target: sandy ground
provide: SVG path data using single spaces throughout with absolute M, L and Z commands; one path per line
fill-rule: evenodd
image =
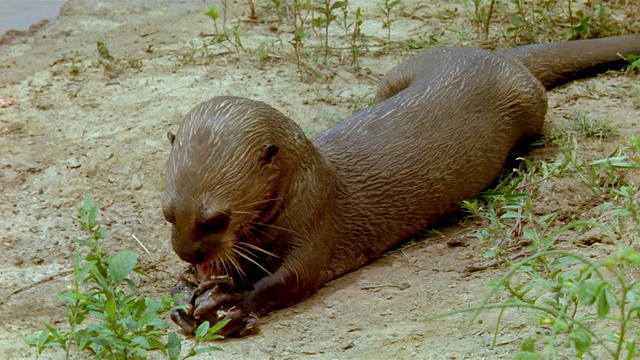
M 232 46 L 214 46 L 191 57 L 192 44 L 202 44 L 200 34 L 213 32 L 213 21 L 203 15 L 203 2 L 159 0 L 133 1 L 70 0 L 56 20 L 22 33 L 9 33 L 0 40 L 0 96 L 15 98 L 18 104 L 0 111 L 0 299 L 15 289 L 70 269 L 75 248 L 70 240 L 83 234 L 71 219 L 73 207 L 88 193 L 101 203 L 100 222 L 112 233 L 104 246 L 111 251 L 128 248 L 143 253 L 131 236 L 135 235 L 150 249 L 153 259 L 143 256 L 143 267 L 153 278 L 141 281 L 141 292 L 158 298 L 169 290 L 183 265 L 169 247 L 169 227 L 160 214 L 165 162 L 169 149 L 166 131 L 175 131 L 185 113 L 200 102 L 217 95 L 236 95 L 262 100 L 299 122 L 311 134 L 366 105 L 373 95 L 378 79 L 391 67 L 414 52 L 397 48 L 384 52 L 377 51 L 387 37 L 379 18 L 365 1 L 351 1 L 353 7 L 362 5 L 365 15 L 363 28 L 372 50 L 361 57 L 361 72 L 351 72 L 347 50 L 342 61 L 335 55 L 326 67 L 321 59 L 298 72 L 289 42 L 292 28 L 257 1 L 258 20 L 249 20 L 246 3 L 230 2 L 227 26 L 240 24 L 243 46 L 251 51 L 237 54 Z M 461 220 L 424 240 L 390 253 L 370 265 L 331 282 L 309 300 L 263 318 L 258 335 L 223 342 L 220 358 L 296 359 L 300 358 L 423 359 L 485 359 L 512 358 L 532 330 L 529 317 L 517 311 L 507 311 L 497 344 L 493 347 L 496 313 L 486 312 L 467 328 L 470 315 L 458 315 L 435 321 L 424 321 L 428 316 L 477 304 L 487 291 L 486 282 L 500 276 L 498 269 L 466 274 L 466 266 L 483 264 L 484 247 L 473 237 L 474 222 Z M 611 119 L 620 135 L 603 141 L 590 140 L 583 143 L 583 156 L 603 157 L 631 133 L 640 131 L 638 100 L 619 92 L 639 85 L 637 77 L 611 74 L 575 82 L 551 91 L 547 128 L 564 125 L 576 110 Z M 35 354 L 21 339 L 39 330 L 43 323 L 64 324 L 64 309 L 53 297 L 67 286 L 70 277 L 62 277 L 21 292 L 0 305 L 0 359 L 31 358 Z M 434 35 L 450 44 L 477 45 L 474 29 L 469 23 L 464 3 L 407 2 L 403 5 L 391 32 L 396 41 Z M 540 200 L 548 211 L 579 212 L 581 207 L 598 205 L 598 200 L 586 193 L 575 192 L 559 184 Z M 95 42 L 106 39 L 114 62 L 100 64 Z M 604 243 L 582 248 L 587 255 L 609 251 Z M 537 149 L 530 156 L 558 157 L 556 149 Z M 61 358 L 63 354 L 52 352 L 44 358 Z

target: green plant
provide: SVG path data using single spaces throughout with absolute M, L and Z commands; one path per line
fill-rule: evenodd
M 340 1 L 333 2 L 330 0 L 322 0 L 314 3 L 314 10 L 322 15 L 313 19 L 312 22 L 313 26 L 317 28 L 323 29 L 324 33 L 324 64 L 327 64 L 327 61 L 329 53 L 329 27 L 332 21 L 338 17 L 333 13 L 336 9 L 340 9 L 346 7 L 346 2 Z
M 196 63 L 201 61 L 206 64 L 210 63 L 209 50 L 209 46 L 216 40 L 221 37 L 219 36 L 209 39 L 198 42 L 198 41 L 193 40 L 188 43 L 189 47 L 188 51 L 184 53 L 178 53 L 173 55 L 168 59 L 172 60 L 175 59 L 183 65 L 190 63 Z M 219 40 L 224 42 L 224 39 Z
M 294 49 L 296 60 L 296 64 L 299 71 L 300 71 L 301 60 L 302 50 L 304 46 L 304 39 L 310 35 L 305 32 L 303 27 L 296 28 L 293 38 L 289 42 Z
M 76 207 L 78 217 L 73 219 L 88 233 L 88 239 L 77 239 L 73 241 L 89 250 L 84 256 L 77 252 L 73 264 L 73 279 L 68 289 L 56 297 L 65 303 L 67 310 L 66 315 L 69 331 L 62 331 L 49 324 L 45 324 L 46 329 L 25 338 L 26 342 L 37 349 L 38 354 L 51 347 L 59 347 L 65 352 L 67 360 L 73 352 L 79 357 L 89 356 L 99 359 L 146 359 L 149 351 L 158 351 L 172 359 L 178 359 L 181 351 L 180 339 L 175 333 L 170 332 L 166 343 L 161 339 L 165 336 L 168 326 L 160 316 L 175 308 L 171 305 L 178 297 L 171 298 L 167 295 L 160 300 L 153 300 L 148 297 L 140 298 L 135 294 L 136 285 L 131 276 L 132 271 L 146 277 L 149 277 L 137 267 L 138 255 L 130 250 L 123 250 L 110 258 L 99 242 L 109 234 L 97 224 L 98 207 L 87 195 L 81 207 Z M 188 353 L 186 358 L 202 352 L 220 349 L 214 346 L 196 349 L 200 341 L 220 339 L 215 333 L 225 324 L 218 324 L 210 330 L 208 323 L 199 327 L 195 346 Z
M 278 38 L 260 43 L 259 47 L 254 50 L 255 58 L 260 62 L 265 62 L 282 59 L 279 53 L 282 49 L 282 43 L 281 39 Z
M 351 58 L 352 56 L 351 64 L 356 72 L 359 68 L 360 46 L 362 39 L 361 26 L 363 22 L 362 20 L 362 16 L 360 7 L 358 7 L 355 13 L 355 16 L 353 24 L 353 32 L 351 38 L 350 46 L 351 50 Z
M 484 6 L 483 2 L 486 2 L 486 0 L 473 0 L 474 10 L 469 12 L 472 18 L 472 22 L 476 24 L 478 33 L 482 32 L 484 39 L 487 40 L 489 33 L 489 27 L 491 22 L 491 18 L 493 13 L 494 5 L 495 0 L 490 0 L 488 7 Z
M 584 11 L 578 10 L 576 14 L 578 22 L 574 25 L 573 18 L 571 26 L 570 33 L 566 35 L 568 39 L 573 39 L 597 37 L 603 33 L 610 34 L 619 34 L 621 26 L 615 18 L 613 12 L 612 5 L 603 2 L 593 4 L 592 16 L 587 15 Z
M 287 8 L 286 4 L 286 0 L 283 7 L 283 1 L 279 0 L 269 0 L 272 2 L 271 3 L 275 9 L 275 11 L 279 17 L 281 16 L 281 12 L 287 13 L 286 12 Z
M 440 316 L 466 311 L 474 312 L 470 325 L 483 310 L 494 309 L 500 310 L 494 333 L 494 345 L 500 335 L 501 325 L 507 310 L 513 308 L 522 310 L 535 319 L 540 331 L 525 341 L 516 359 L 556 358 L 558 349 L 572 348 L 577 359 L 586 355 L 600 359 L 604 353 L 614 359 L 629 359 L 637 357 L 640 325 L 640 281 L 636 278 L 640 269 L 640 253 L 636 249 L 640 231 L 640 192 L 635 181 L 625 181 L 625 172 L 631 169 L 640 169 L 640 138 L 635 134 L 608 157 L 595 160 L 580 160 L 575 134 L 557 134 L 556 142 L 565 158 L 553 163 L 526 161 L 527 171 L 518 171 L 503 180 L 496 188 L 464 204 L 467 210 L 490 223 L 476 234 L 491 232 L 496 228 L 502 232 L 492 239 L 490 256 L 498 258 L 507 270 L 497 281 L 489 282 L 490 290 L 480 305 Z M 524 189 L 546 182 L 553 178 L 573 178 L 589 188 L 596 197 L 606 199 L 598 208 L 597 214 L 593 218 L 572 220 L 565 224 L 556 213 L 538 214 L 534 209 L 532 193 L 523 193 Z M 610 240 L 614 249 L 610 255 L 595 259 L 581 255 L 571 249 L 563 251 L 561 237 L 569 233 L 588 234 L 599 241 Z M 514 263 L 507 241 L 497 240 L 518 238 L 526 247 L 520 253 L 526 257 L 522 260 Z
M 101 41 L 103 40 L 96 42 L 97 49 L 99 57 L 102 61 L 111 61 L 115 59 L 110 55 L 108 43 L 106 40 Z
M 631 54 L 626 56 L 626 58 L 629 63 L 628 68 L 635 71 L 640 71 L 640 55 L 635 55 Z
M 313 9 L 312 5 L 311 0 L 302 0 L 304 1 L 297 0 L 293 0 L 293 11 L 292 15 L 293 19 L 293 27 L 296 29 L 303 28 L 307 18 Z M 303 13 L 306 9 L 306 13 L 304 15 Z
M 215 33 L 218 34 L 219 32 L 217 24 L 217 20 L 219 17 L 219 12 L 218 5 L 215 5 L 211 6 L 207 5 L 205 15 L 209 16 L 213 21 L 214 23 Z
M 577 130 L 578 134 L 587 137 L 585 138 L 597 137 L 601 140 L 604 138 L 615 134 L 616 130 L 611 121 L 604 119 L 599 119 L 588 116 L 584 111 L 577 111 L 574 115 L 576 123 L 574 128 Z
M 375 12 L 383 15 L 383 28 L 387 28 L 387 44 L 390 44 L 391 33 L 391 29 L 392 17 L 391 17 L 393 9 L 400 5 L 404 0 L 384 0 L 379 2 L 378 2 L 376 7 Z
M 348 32 L 351 27 L 352 27 L 354 23 L 349 23 L 349 4 L 348 0 L 344 0 L 344 6 L 341 7 L 342 11 L 342 25 L 346 34 L 343 35 L 348 36 Z
M 140 59 L 136 58 L 133 58 L 128 60 L 128 65 L 133 68 L 136 69 L 140 69 L 141 67 L 142 69 L 143 63 Z
M 230 43 L 234 46 L 235 50 L 238 55 L 240 53 L 240 49 L 245 50 L 245 49 L 241 41 L 239 29 L 238 25 L 234 26 L 229 29 L 225 29 L 223 33 L 224 38 Z

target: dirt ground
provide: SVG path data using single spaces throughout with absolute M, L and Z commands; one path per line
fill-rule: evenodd
M 216 95 L 236 95 L 264 101 L 299 122 L 310 134 L 324 128 L 369 103 L 381 75 L 414 52 L 407 49 L 362 54 L 360 73 L 351 72 L 347 55 L 342 63 L 312 64 L 315 72 L 297 69 L 289 42 L 293 30 L 264 7 L 267 2 L 256 1 L 258 18 L 250 21 L 245 2 L 229 2 L 228 25 L 240 25 L 242 44 L 251 51 L 237 54 L 232 46 L 212 46 L 207 57 L 201 51 L 190 57 L 192 45 L 203 42 L 199 34 L 213 32 L 213 22 L 203 14 L 204 2 L 163 0 L 124 1 L 70 0 L 55 21 L 44 22 L 24 33 L 10 32 L 0 39 L 0 96 L 16 99 L 18 104 L 0 110 L 0 300 L 14 290 L 71 269 L 75 246 L 70 240 L 83 234 L 71 218 L 74 206 L 88 193 L 102 205 L 99 220 L 111 233 L 104 246 L 111 251 L 128 248 L 139 252 L 151 280 L 141 280 L 141 292 L 156 297 L 168 292 L 184 264 L 173 254 L 169 242 L 169 226 L 162 218 L 161 205 L 165 163 L 169 150 L 166 131 L 175 131 L 183 116 L 195 105 Z M 329 283 L 308 301 L 263 317 L 258 335 L 221 342 L 224 352 L 214 355 L 227 359 L 357 358 L 362 359 L 487 359 L 512 358 L 532 330 L 529 317 L 515 310 L 506 312 L 497 345 L 492 346 L 497 313 L 485 312 L 468 329 L 469 313 L 432 321 L 424 320 L 436 314 L 478 304 L 487 292 L 486 282 L 501 275 L 497 269 L 466 274 L 466 266 L 483 264 L 485 249 L 473 235 L 476 223 L 460 220 L 424 240 L 388 254 L 372 264 Z M 640 83 L 637 76 L 610 74 L 575 82 L 551 91 L 547 128 L 563 126 L 576 110 L 613 121 L 619 135 L 602 141 L 590 140 L 581 145 L 583 157 L 602 157 L 640 129 L 638 99 L 620 93 L 619 89 L 631 90 Z M 42 328 L 42 323 L 64 324 L 64 308 L 53 298 L 69 284 L 69 276 L 29 287 L 0 305 L 0 359 L 34 358 L 34 352 L 21 339 Z M 456 45 L 478 44 L 463 2 L 407 1 L 400 9 L 391 34 L 397 41 L 433 35 Z M 575 211 L 575 207 L 598 204 L 589 194 L 577 193 L 560 183 L 550 187 L 548 195 L 539 199 L 549 211 Z M 365 17 L 362 27 L 371 44 L 382 43 L 387 39 L 378 14 L 364 1 L 349 1 L 352 7 L 362 6 Z M 95 41 L 107 40 L 113 62 L 100 65 Z M 603 254 L 610 250 L 604 243 L 583 246 L 584 254 Z M 531 155 L 552 159 L 560 156 L 555 149 L 536 149 Z M 151 252 L 152 258 L 146 256 L 131 235 L 138 237 Z M 50 352 L 44 358 L 61 358 L 63 353 Z

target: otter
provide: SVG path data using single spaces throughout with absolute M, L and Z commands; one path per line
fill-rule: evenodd
M 254 332 L 259 317 L 273 310 L 286 307 L 308 298 L 324 283 L 370 262 L 390 249 L 453 215 L 460 203 L 490 186 L 499 177 L 513 150 L 540 136 L 547 109 L 546 90 L 579 77 L 625 64 L 620 56 L 640 52 L 640 33 L 608 38 L 526 46 L 494 52 L 460 47 L 445 47 L 425 51 L 397 66 L 384 77 L 376 95 L 377 103 L 347 118 L 309 139 L 296 123 L 265 103 L 238 97 L 222 96 L 203 102 L 189 112 L 175 135 L 168 134 L 172 144 L 167 164 L 163 214 L 172 227 L 171 241 L 175 253 L 190 265 L 171 292 L 184 295 L 180 301 L 184 308 L 174 311 L 171 318 L 189 334 L 203 321 L 228 321 L 220 331 L 221 335 L 243 336 Z

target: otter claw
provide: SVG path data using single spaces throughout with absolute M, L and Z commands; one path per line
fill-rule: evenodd
M 227 310 L 220 310 L 209 313 L 199 319 L 202 321 L 208 321 L 213 324 L 223 321 L 228 321 L 224 327 L 217 332 L 218 335 L 236 337 L 243 337 L 251 334 L 255 332 L 258 319 L 244 304 L 239 304 Z M 212 317 L 205 317 L 209 315 Z
M 197 325 L 196 321 L 192 314 L 194 309 L 193 306 L 193 300 L 195 288 L 195 284 L 183 281 L 181 281 L 172 288 L 171 295 L 173 297 L 177 295 L 182 294 L 180 298 L 175 301 L 174 306 L 180 307 L 171 311 L 171 319 L 184 330 L 187 334 L 194 334 Z
M 232 279 L 227 276 L 217 276 L 204 281 L 199 280 L 195 267 L 191 266 L 179 276 L 178 282 L 171 290 L 171 296 L 184 295 L 174 302 L 178 309 L 171 311 L 171 319 L 188 334 L 194 334 L 196 329 L 202 322 L 207 321 L 213 324 L 228 320 L 227 324 L 217 333 L 224 336 L 242 337 L 254 333 L 258 319 L 242 302 L 245 296 L 242 292 L 235 291 Z
M 194 302 L 195 307 L 194 308 L 193 315 L 197 320 L 212 312 L 220 311 L 224 312 L 216 322 L 220 321 L 222 317 L 226 315 L 225 308 L 228 309 L 230 304 L 236 304 L 243 299 L 243 295 L 238 293 L 232 294 L 221 292 L 217 292 L 221 290 L 216 287 L 206 291 L 196 298 Z

